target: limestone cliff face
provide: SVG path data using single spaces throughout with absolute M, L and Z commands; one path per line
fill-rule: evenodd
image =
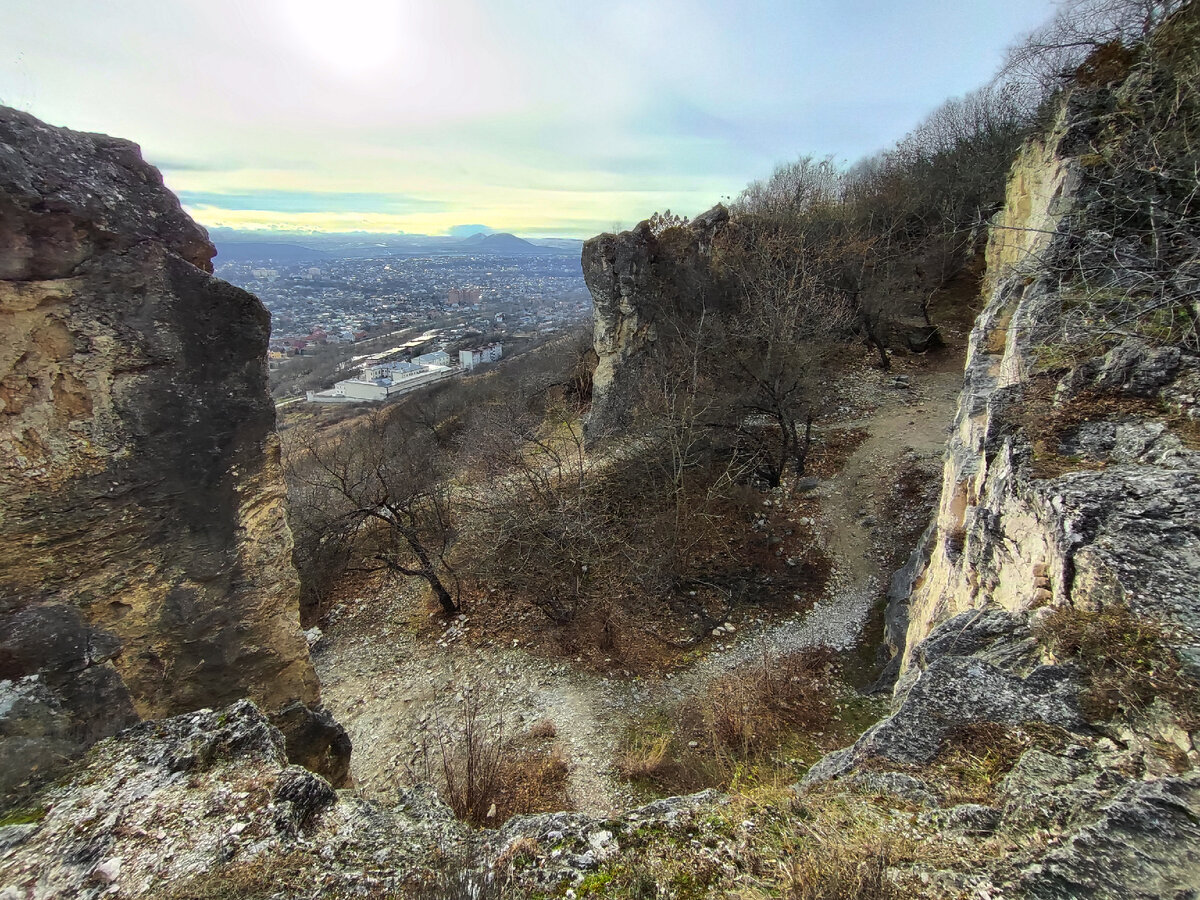
M 1008 897 L 1156 897 L 1188 893 L 1200 882 L 1200 733 L 1188 703 L 1200 673 L 1200 362 L 1190 332 L 1141 327 L 1139 315 L 1175 295 L 1183 322 L 1200 276 L 1194 252 L 1200 221 L 1179 213 L 1189 209 L 1195 151 L 1177 135 L 1179 109 L 1198 102 L 1194 83 L 1200 16 L 1192 5 L 1165 27 L 1122 79 L 1076 86 L 1049 136 L 1026 147 L 1012 169 L 1006 205 L 989 236 L 986 304 L 971 335 L 962 394 L 947 449 L 937 521 L 890 593 L 889 641 L 902 648 L 890 715 L 866 731 L 853 746 L 826 757 L 807 774 L 807 786 L 837 780 L 925 804 L 939 803 L 939 766 L 965 732 L 986 728 L 992 753 L 999 735 L 1027 734 L 1025 747 L 982 805 L 963 804 L 935 813 L 951 828 L 956 816 L 988 834 L 1012 836 L 1014 849 L 988 877 Z M 1162 687 L 1115 715 L 1097 710 L 1088 695 L 1097 666 L 1120 665 L 1121 642 L 1134 636 L 1161 643 L 1174 659 L 1156 664 L 1156 676 L 1168 669 L 1184 688 Z M 1105 644 L 1075 657 L 1056 637 L 1098 609 L 1128 617 L 1124 632 L 1105 632 Z M 1031 826 L 1055 835 L 1052 849 L 1021 845 Z M 1148 162 L 1147 142 L 1193 155 Z M 1148 238 L 1163 220 L 1173 222 L 1171 249 Z M 1163 173 L 1183 163 L 1183 204 Z M 1169 122 L 1152 120 L 1162 95 Z M 1053 741 L 1027 737 L 1048 728 Z
M 265 360 L 270 317 L 255 297 L 210 275 L 214 248 L 130 142 L 49 127 L 25 114 L 3 108 L 0 112 L 0 534 L 7 550 L 0 558 L 0 710 L 0 740 L 6 760 L 3 789 L 22 781 L 48 747 L 64 757 L 141 717 L 159 717 L 250 696 L 268 710 L 316 706 L 320 692 L 298 621 L 297 593 Z
M 964 387 L 946 456 L 942 492 L 929 564 L 909 602 L 905 666 L 912 666 L 914 650 L 937 625 L 958 613 L 990 604 L 1023 614 L 1047 605 L 1102 606 L 1118 602 L 1182 632 L 1185 653 L 1200 653 L 1200 505 L 1200 453 L 1187 448 L 1176 423 L 1197 416 L 1196 392 L 1200 382 L 1200 360 L 1176 349 L 1127 340 L 1100 356 L 1065 369 L 1046 361 L 1045 330 L 1064 303 L 1056 284 L 1031 263 L 1070 249 L 1075 221 L 1065 222 L 1094 200 L 1095 189 L 1074 152 L 1081 144 L 1077 111 L 1070 109 L 1049 140 L 1030 145 L 1013 166 L 1006 207 L 994 225 L 988 251 L 989 300 L 972 331 Z M 1088 408 L 1101 398 L 1119 412 Z
M 644 355 L 659 340 L 664 321 L 686 322 L 697 316 L 704 304 L 722 303 L 721 290 L 708 266 L 714 237 L 729 223 L 729 212 L 720 204 L 682 227 L 674 228 L 656 236 L 645 221 L 626 233 L 601 235 L 586 242 L 582 252 L 583 275 L 593 299 L 594 348 L 599 360 L 593 378 L 593 403 L 588 425 L 590 434 L 601 435 L 623 427 L 638 393 Z M 668 348 L 659 346 L 655 352 L 666 353 Z

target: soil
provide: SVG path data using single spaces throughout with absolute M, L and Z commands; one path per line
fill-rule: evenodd
M 618 660 L 600 660 L 600 666 L 540 652 L 536 637 L 552 627 L 535 615 L 510 623 L 503 642 L 473 640 L 480 634 L 471 617 L 493 614 L 482 606 L 447 624 L 431 617 L 420 582 L 382 588 L 365 585 L 335 607 L 312 649 L 326 704 L 354 741 L 352 772 L 361 794 L 384 803 L 394 802 L 396 789 L 411 783 L 423 736 L 452 720 L 469 687 L 486 693 L 490 710 L 503 713 L 510 734 L 549 720 L 570 766 L 569 795 L 576 809 L 593 814 L 614 814 L 645 799 L 614 773 L 614 755 L 625 728 L 662 706 L 695 696 L 713 679 L 766 656 L 825 644 L 851 659 L 867 659 L 860 681 L 865 680 L 877 641 L 880 602 L 891 572 L 900 566 L 931 517 L 938 492 L 943 447 L 961 383 L 961 356 L 945 351 L 937 359 L 897 358 L 890 373 L 871 367 L 864 356 L 837 384 L 840 405 L 835 420 L 817 427 L 818 448 L 812 459 L 817 486 L 805 493 L 785 488 L 763 496 L 764 517 L 791 522 L 822 547 L 830 572 L 807 597 L 795 593 L 791 610 L 744 607 L 731 614 L 730 627 L 660 668 L 644 667 L 635 675 Z

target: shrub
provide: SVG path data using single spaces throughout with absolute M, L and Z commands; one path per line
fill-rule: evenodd
M 435 784 L 444 791 L 443 797 L 458 818 L 478 826 L 498 827 L 513 815 L 568 809 L 570 805 L 567 789 L 569 766 L 559 747 L 550 743 L 557 732 L 552 722 L 545 720 L 523 735 L 509 736 L 506 712 L 491 693 L 474 682 L 461 689 L 461 702 L 456 704 L 454 716 L 449 721 L 436 720 L 423 734 L 415 762 L 408 766 L 409 779 Z

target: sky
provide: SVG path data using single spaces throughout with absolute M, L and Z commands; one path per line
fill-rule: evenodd
M 1004 49 L 1053 13 L 1053 0 L 526 0 L 0 0 L 0 101 L 57 125 L 134 139 L 194 217 L 207 226 L 278 231 L 360 231 L 447 234 L 470 223 L 527 236 L 587 237 L 668 209 L 691 216 L 737 194 L 750 180 L 767 176 L 777 164 L 808 154 L 851 161 L 895 142 L 938 104 L 983 84 L 1000 65 Z

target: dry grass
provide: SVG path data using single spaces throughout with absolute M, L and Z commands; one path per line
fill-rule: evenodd
M 526 733 L 513 736 L 506 731 L 506 711 L 487 690 L 473 683 L 462 688 L 462 700 L 456 705 L 453 720 L 436 722 L 422 733 L 417 760 L 408 766 L 409 780 L 431 782 L 440 788 L 443 798 L 458 818 L 477 826 L 498 827 L 514 815 L 570 809 L 567 787 L 569 764 L 554 739 L 558 731 L 550 720 L 541 721 Z
M 1187 676 L 1161 625 L 1137 616 L 1126 606 L 1111 606 L 1092 611 L 1066 606 L 1056 610 L 1043 621 L 1037 631 L 1038 638 L 1056 657 L 1073 660 L 1079 665 L 1086 685 L 1080 697 L 1084 712 L 1094 720 L 1103 721 L 1135 715 L 1159 698 L 1170 705 L 1190 729 L 1200 723 L 1200 696 L 1196 682 Z
M 1014 726 L 991 722 L 978 722 L 960 726 L 949 733 L 938 755 L 923 774 L 935 782 L 950 803 L 986 803 L 990 801 L 998 784 L 1012 769 L 1025 751 L 1034 746 L 1061 749 L 1068 741 L 1068 736 L 1061 729 L 1035 722 Z
M 766 657 L 747 673 L 727 676 L 712 684 L 703 703 L 703 721 L 710 744 L 715 748 L 725 749 L 745 758 L 760 755 L 777 745 L 782 735 L 791 730 L 820 731 L 828 727 L 832 718 L 832 674 L 835 669 L 832 652 L 822 648 L 776 657 Z
M 1052 478 L 1074 471 L 1104 468 L 1107 461 L 1065 454 L 1062 446 L 1083 425 L 1097 422 L 1160 421 L 1190 449 L 1200 449 L 1200 423 L 1179 413 L 1168 410 L 1154 400 L 1141 397 L 1095 391 L 1085 391 L 1058 406 L 1053 401 L 1058 379 L 1048 375 L 1038 375 L 1027 380 L 1021 405 L 1013 420 L 1030 439 L 1034 450 L 1032 472 L 1035 478 Z
M 879 713 L 870 703 L 850 698 L 830 650 L 814 649 L 781 656 L 768 656 L 741 671 L 717 679 L 698 697 L 653 714 L 626 732 L 618 753 L 617 768 L 622 777 L 656 793 L 677 794 L 708 788 L 733 789 L 781 787 L 793 783 L 817 757 L 855 735 Z
M 274 900 L 279 897 L 300 897 L 312 894 L 315 877 L 326 864 L 310 852 L 296 850 L 280 854 L 265 853 L 249 860 L 209 870 L 185 880 L 162 887 L 150 894 L 160 900 Z M 408 895 L 398 890 L 377 885 L 360 884 L 351 886 L 327 886 L 322 888 L 321 896 L 333 900 L 352 897 L 364 900 L 390 900 Z

